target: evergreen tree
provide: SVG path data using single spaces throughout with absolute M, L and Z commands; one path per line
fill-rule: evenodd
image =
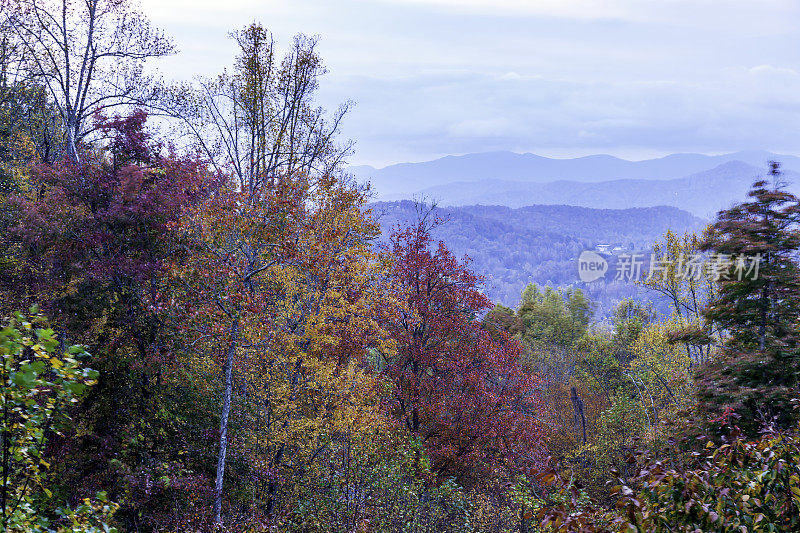
M 705 307 L 704 315 L 708 320 L 715 321 L 727 330 L 727 339 L 720 357 L 700 369 L 697 376 L 701 407 L 711 420 L 717 420 L 726 412 L 735 411 L 741 418 L 738 425 L 750 432 L 757 431 L 764 423 L 775 421 L 780 426 L 791 424 L 792 412 L 789 403 L 798 380 L 798 332 L 797 318 L 800 314 L 800 270 L 796 258 L 800 243 L 800 199 L 785 190 L 778 162 L 770 165 L 769 179 L 756 181 L 748 195 L 750 200 L 719 213 L 702 246 L 703 251 L 710 252 L 709 265 L 715 265 L 720 276 L 718 296 Z

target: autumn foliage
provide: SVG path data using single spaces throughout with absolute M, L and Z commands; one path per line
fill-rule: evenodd
M 8 531 L 276 531 L 361 533 L 391 531 L 797 531 L 800 493 L 797 421 L 800 201 L 783 189 L 778 164 L 754 186 L 747 201 L 722 212 L 703 236 L 667 234 L 652 250 L 667 266 L 640 287 L 666 304 L 660 315 L 649 301 L 624 300 L 603 320 L 582 288 L 527 285 L 515 309 L 487 299 L 484 279 L 437 239 L 436 208 L 419 205 L 417 218 L 382 236 L 368 184 L 354 183 L 345 166 L 352 144 L 336 137 L 347 104 L 330 116 L 313 101 L 325 70 L 314 39 L 298 35 L 281 58 L 271 32 L 256 22 L 232 34 L 239 52 L 231 70 L 191 85 L 159 87 L 140 70 L 143 60 L 172 50 L 125 1 L 113 1 L 98 12 L 65 2 L 62 19 L 26 20 L 22 30 L 1 40 L 4 74 L 15 35 L 42 42 L 68 35 L 34 31 L 69 24 L 86 30 L 86 58 L 117 45 L 118 60 L 132 68 L 124 86 L 99 86 L 96 72 L 80 81 L 89 100 L 41 89 L 62 63 L 22 84 L 0 79 L 0 365 L 0 520 Z M 705 253 L 734 257 L 755 253 L 761 278 L 741 279 L 730 269 L 687 279 L 678 268 L 687 256 Z M 108 28 L 145 33 L 124 42 L 90 42 L 96 35 L 109 40 Z M 112 20 L 95 35 L 90 21 Z
M 385 372 L 394 382 L 393 407 L 411 433 L 420 437 L 430 455 L 434 471 L 463 478 L 497 475 L 500 471 L 512 472 L 533 464 L 540 458 L 542 442 L 541 413 L 538 380 L 524 372 L 520 364 L 521 347 L 518 342 L 506 336 L 494 337 L 484 330 L 477 319 L 491 304 L 480 291 L 480 279 L 452 255 L 441 242 L 433 247 L 427 220 L 423 220 L 392 235 L 389 251 L 395 261 L 393 267 L 393 288 L 406 298 L 391 326 L 392 337 L 397 344 L 397 354 L 389 359 Z

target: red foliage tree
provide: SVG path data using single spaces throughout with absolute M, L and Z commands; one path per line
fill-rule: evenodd
M 401 308 L 392 326 L 393 337 L 397 343 L 397 355 L 388 362 L 386 372 L 394 382 L 393 408 L 409 430 L 423 441 L 430 456 L 432 469 L 440 475 L 454 475 L 463 480 L 529 466 L 541 459 L 543 431 L 536 417 L 540 407 L 537 395 L 539 387 L 536 379 L 524 371 L 519 363 L 520 345 L 503 334 L 493 336 L 481 328 L 477 317 L 491 305 L 480 289 L 481 279 L 455 258 L 440 241 L 432 250 L 431 224 L 423 220 L 392 235 L 389 247 L 395 261 L 393 285 L 406 305 Z
M 88 277 L 95 281 L 119 284 L 128 281 L 139 283 L 149 279 L 160 268 L 165 246 L 169 245 L 170 223 L 175 221 L 198 187 L 198 180 L 201 175 L 199 162 L 189 158 L 179 158 L 170 153 L 164 154 L 161 145 L 152 143 L 144 129 L 147 114 L 143 111 L 136 111 L 128 117 L 109 120 L 99 117 L 97 127 L 109 138 L 108 150 L 97 150 L 85 155 L 82 163 L 76 164 L 66 159 L 51 165 L 43 164 L 31 168 L 32 181 L 37 186 L 33 195 L 19 197 L 17 202 L 23 215 L 16 231 L 37 261 L 45 260 L 53 273 L 64 279 L 75 276 Z
M 101 372 L 98 384 L 80 407 L 76 417 L 88 431 L 68 444 L 53 440 L 55 463 L 65 468 L 64 478 L 72 500 L 105 488 L 113 498 L 124 492 L 128 503 L 119 511 L 119 520 L 138 520 L 139 509 L 148 509 L 146 516 L 153 517 L 176 500 L 176 495 L 208 484 L 186 462 L 209 446 L 200 439 L 190 443 L 180 435 L 188 407 L 178 406 L 170 414 L 160 406 L 171 390 L 166 384 L 177 367 L 174 347 L 181 348 L 180 325 L 171 314 L 170 298 L 175 290 L 163 269 L 179 239 L 175 224 L 204 186 L 214 186 L 200 162 L 190 157 L 179 157 L 152 140 L 145 131 L 146 112 L 137 111 L 127 117 L 108 119 L 98 116 L 96 126 L 105 136 L 104 144 L 82 154 L 79 164 L 66 160 L 30 168 L 31 188 L 14 199 L 21 218 L 13 232 L 20 247 L 20 279 L 27 280 L 26 293 L 31 300 L 38 301 L 65 327 L 59 337 L 86 344 L 95 358 L 90 364 Z M 169 479 L 169 483 L 154 486 L 153 479 Z

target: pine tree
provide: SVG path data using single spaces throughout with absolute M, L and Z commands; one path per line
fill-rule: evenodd
M 764 423 L 775 422 L 780 426 L 790 425 L 793 412 L 789 404 L 798 381 L 798 352 L 800 333 L 797 322 L 800 311 L 800 268 L 797 262 L 797 252 L 800 247 L 800 199 L 785 190 L 778 162 L 770 165 L 769 180 L 756 181 L 748 195 L 749 200 L 719 213 L 716 221 L 712 224 L 702 245 L 703 251 L 710 252 L 710 264 L 721 265 L 718 294 L 704 310 L 705 319 L 719 323 L 728 333 L 721 357 L 699 369 L 697 377 L 701 408 L 711 420 L 719 420 L 724 413 L 734 411 L 740 416 L 739 425 L 748 432 L 756 432 Z

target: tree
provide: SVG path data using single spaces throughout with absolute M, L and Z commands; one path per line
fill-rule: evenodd
M 224 349 L 222 366 L 224 383 L 221 410 L 213 512 L 215 524 L 222 524 L 222 492 L 228 449 L 228 428 L 232 399 L 234 359 L 246 325 L 241 323 L 247 318 L 257 321 L 264 316 L 271 302 L 266 290 L 270 288 L 268 270 L 278 265 L 282 243 L 289 243 L 301 196 L 299 185 L 261 194 L 257 198 L 224 182 L 213 195 L 194 209 L 182 223 L 184 250 L 173 266 L 174 277 L 183 285 L 184 308 L 199 336 L 197 340 L 211 341 Z M 285 254 L 290 257 L 295 253 L 290 247 Z
M 98 151 L 88 154 L 82 163 L 61 162 L 38 165 L 31 170 L 32 190 L 18 196 L 17 201 L 25 215 L 15 230 L 33 250 L 37 260 L 50 259 L 65 279 L 82 274 L 96 281 L 110 282 L 119 290 L 126 279 L 138 282 L 148 281 L 161 265 L 159 259 L 170 224 L 176 220 L 191 196 L 198 191 L 200 166 L 196 161 L 161 153 L 162 147 L 154 143 L 144 131 L 147 114 L 138 109 L 128 117 L 108 119 L 99 116 L 95 127 L 109 137 L 108 152 Z
M 25 51 L 24 67 L 35 82 L 45 88 L 58 110 L 65 130 L 65 152 L 73 163 L 79 162 L 80 142 L 93 132 L 91 117 L 97 111 L 109 111 L 118 106 L 133 105 L 141 106 L 152 98 L 152 78 L 144 74 L 143 67 L 148 59 L 173 53 L 172 44 L 150 25 L 148 20 L 125 0 L 3 0 L 1 4 L 3 15 L 3 23 L 12 30 L 12 36 Z
M 707 317 L 717 320 L 732 333 L 731 345 L 744 346 L 765 350 L 769 342 L 788 343 L 790 347 L 797 342 L 796 316 L 800 307 L 800 285 L 796 253 L 800 245 L 800 200 L 785 190 L 778 163 L 771 163 L 770 180 L 756 181 L 748 195 L 752 200 L 719 213 L 703 245 L 704 250 L 727 256 L 731 262 L 727 264 L 720 281 L 719 294 L 704 312 Z M 739 259 L 747 262 L 745 266 L 751 272 L 739 272 Z
M 220 438 L 213 521 L 223 521 L 223 484 L 237 481 L 225 481 L 228 461 L 249 461 L 239 482 L 252 494 L 248 506 L 271 522 L 281 521 L 300 493 L 303 480 L 317 471 L 317 464 L 335 452 L 341 439 L 348 439 L 380 424 L 375 378 L 366 374 L 363 360 L 369 347 L 392 353 L 382 325 L 393 305 L 385 292 L 387 258 L 376 253 L 372 245 L 379 228 L 364 212 L 364 195 L 347 183 L 330 177 L 317 180 L 283 179 L 254 197 L 227 184 L 201 205 L 182 224 L 186 234 L 184 254 L 172 266 L 184 289 L 182 300 L 187 322 L 197 335 L 193 342 L 212 373 L 217 365 L 222 368 Z
M 313 40 L 298 35 L 283 62 L 277 60 L 271 34 L 255 23 L 233 34 L 240 49 L 232 74 L 225 73 L 215 80 L 200 80 L 198 91 L 181 88 L 164 97 L 161 110 L 180 120 L 197 147 L 226 180 L 182 225 L 187 244 L 186 255 L 176 268 L 195 316 L 199 338 L 224 345 L 223 371 L 224 379 L 213 522 L 222 524 L 223 485 L 228 453 L 228 432 L 237 375 L 249 393 L 267 399 L 256 411 L 256 424 L 267 423 L 268 438 L 255 438 L 259 456 L 273 473 L 285 467 L 285 455 L 297 445 L 293 431 L 297 412 L 291 410 L 309 400 L 302 392 L 311 360 L 321 358 L 326 373 L 340 365 L 346 368 L 359 345 L 347 335 L 365 334 L 358 326 L 370 321 L 377 307 L 371 305 L 357 313 L 355 308 L 374 298 L 377 291 L 365 287 L 363 279 L 372 279 L 381 264 L 366 248 L 378 231 L 360 212 L 364 192 L 340 177 L 342 157 L 349 151 L 334 144 L 343 107 L 328 124 L 323 109 L 313 107 L 313 96 L 324 71 Z M 264 481 L 266 514 L 272 516 L 279 486 L 274 476 Z M 342 348 L 331 368 L 331 353 L 320 354 L 315 347 L 324 339 Z M 353 320 L 349 327 L 329 332 L 331 323 Z M 331 316 L 333 300 L 338 303 L 340 316 Z
M 723 356 L 701 369 L 697 377 L 702 409 L 710 419 L 718 419 L 729 409 L 743 417 L 739 423 L 748 431 L 756 432 L 761 424 L 776 422 L 783 427 L 789 426 L 794 418 L 789 404 L 798 383 L 798 341 L 800 337 L 796 318 L 800 313 L 800 270 L 796 256 L 800 243 L 800 200 L 785 190 L 778 163 L 771 163 L 769 179 L 756 181 L 748 195 L 750 200 L 720 212 L 702 246 L 704 250 L 714 252 L 714 261 L 722 265 L 717 297 L 710 301 L 704 311 L 706 319 L 717 323 L 728 332 Z
M 624 362 L 630 361 L 633 357 L 632 350 L 634 344 L 641 334 L 644 328 L 656 321 L 656 314 L 649 302 L 647 306 L 632 299 L 626 299 L 619 303 L 614 311 L 612 322 L 614 330 L 613 338 L 614 346 L 618 359 Z
M 58 464 L 71 466 L 62 476 L 70 494 L 93 493 L 98 486 L 130 495 L 117 515 L 120 520 L 138 517 L 138 506 L 147 507 L 154 517 L 163 507 L 155 501 L 159 494 L 148 487 L 150 476 L 188 482 L 196 475 L 187 464 L 194 456 L 185 452 L 195 441 L 171 442 L 183 421 L 180 403 L 160 404 L 174 387 L 182 344 L 179 329 L 170 310 L 174 291 L 164 269 L 178 242 L 176 224 L 207 184 L 203 166 L 193 159 L 178 157 L 151 140 L 144 131 L 146 113 L 139 111 L 126 118 L 98 119 L 97 127 L 107 138 L 107 148 L 86 152 L 78 165 L 66 160 L 30 168 L 30 186 L 13 199 L 20 216 L 10 234 L 19 243 L 19 266 L 15 283 L 19 300 L 36 299 L 59 321 L 61 339 L 79 340 L 92 348 L 93 364 L 103 375 L 76 415 L 82 427 L 92 428 L 73 439 L 54 438 L 51 445 L 67 458 Z
M 232 73 L 225 72 L 215 79 L 199 79 L 196 87 L 179 86 L 162 96 L 158 106 L 162 113 L 177 119 L 199 150 L 220 172 L 231 173 L 243 189 L 255 195 L 277 179 L 290 179 L 302 175 L 336 175 L 341 172 L 344 159 L 350 152 L 350 144 L 339 146 L 336 141 L 340 123 L 349 108 L 345 103 L 329 119 L 324 109 L 314 105 L 314 96 L 325 69 L 316 49 L 317 40 L 301 35 L 296 36 L 287 54 L 280 61 L 272 34 L 260 24 L 254 23 L 232 34 L 240 50 Z
M 696 440 L 699 445 L 686 451 L 682 445 L 671 446 L 664 457 L 640 450 L 628 457 L 635 474 L 626 480 L 615 476 L 613 494 L 617 501 L 614 509 L 585 501 L 571 483 L 556 472 L 547 473 L 543 478 L 556 481 L 562 492 L 567 492 L 566 502 L 561 501 L 540 510 L 541 526 L 567 532 L 646 531 L 651 532 L 704 531 L 717 533 L 787 531 L 796 531 L 800 525 L 800 444 L 795 433 L 767 432 L 754 442 L 733 431 L 721 446 L 700 435 Z
M 675 419 L 693 411 L 695 406 L 695 387 L 690 375 L 691 360 L 681 346 L 670 341 L 670 331 L 676 328 L 676 318 L 658 323 L 647 325 L 636 339 L 633 346 L 634 357 L 628 365 L 625 375 L 636 387 L 636 394 L 644 410 L 647 423 L 648 436 L 650 440 L 664 439 L 662 421 Z
M 397 356 L 387 358 L 386 374 L 394 384 L 393 408 L 396 414 L 410 432 L 421 439 L 430 455 L 434 472 L 469 479 L 480 474 L 497 474 L 504 468 L 512 471 L 540 460 L 542 431 L 539 420 L 541 415 L 537 379 L 524 372 L 519 362 L 521 346 L 503 335 L 498 341 L 481 328 L 476 316 L 489 307 L 489 302 L 479 289 L 480 279 L 454 257 L 441 242 L 431 250 L 430 226 L 432 222 L 423 216 L 419 222 L 392 234 L 389 252 L 395 260 L 392 284 L 404 302 L 390 326 L 397 348 Z
M 13 175 L 14 169 L 36 161 L 54 161 L 59 156 L 59 147 L 62 131 L 57 109 L 49 99 L 46 88 L 27 71 L 26 67 L 30 55 L 18 40 L 14 38 L 14 28 L 10 27 L 10 20 L 3 18 L 0 22 L 0 93 L 0 191 Z
M 724 334 L 724 328 L 703 313 L 705 306 L 716 297 L 718 276 L 713 269 L 704 269 L 697 259 L 702 259 L 701 250 L 702 242 L 696 235 L 687 233 L 681 237 L 669 230 L 664 237 L 664 241 L 654 244 L 652 255 L 654 260 L 647 278 L 641 283 L 650 290 L 660 294 L 668 299 L 672 310 L 675 329 L 671 334 L 672 341 L 682 343 L 693 366 L 710 360 L 721 345 Z
M 525 327 L 523 339 L 534 344 L 546 344 L 569 347 L 586 333 L 593 313 L 593 304 L 584 295 L 581 289 L 561 291 L 547 286 L 542 293 L 535 284 L 529 284 L 522 294 L 522 300 L 517 315 Z

